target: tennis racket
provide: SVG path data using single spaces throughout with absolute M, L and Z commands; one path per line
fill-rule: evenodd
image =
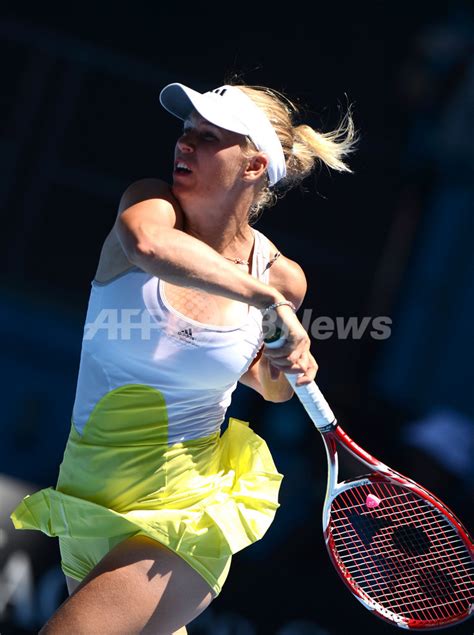
M 339 426 L 327 402 L 315 382 L 302 386 L 296 386 L 297 375 L 285 375 L 322 437 L 328 458 L 328 480 L 323 512 L 323 528 L 325 541 L 331 561 L 348 588 L 365 607 L 381 618 L 402 628 L 417 630 L 440 628 L 456 624 L 468 618 L 474 607 L 474 545 L 467 531 L 449 508 L 431 493 L 412 480 L 391 469 L 360 448 Z M 338 482 L 338 444 L 342 446 L 365 467 L 371 471 L 356 478 Z M 265 345 L 275 348 L 284 344 L 284 338 Z

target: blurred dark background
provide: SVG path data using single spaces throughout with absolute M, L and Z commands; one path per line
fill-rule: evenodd
M 35 633 L 66 595 L 56 541 L 34 532 L 14 532 L 8 516 L 24 494 L 54 484 L 69 428 L 87 300 L 102 244 L 113 223 L 121 193 L 135 179 L 151 176 L 170 179 L 173 145 L 181 125 L 158 106 L 158 91 L 167 83 L 178 80 L 200 90 L 214 88 L 235 72 L 247 83 L 278 88 L 302 105 L 306 122 L 321 130 L 333 129 L 351 102 L 361 142 L 351 161 L 354 175 L 329 174 L 324 168 L 263 215 L 256 226 L 305 269 L 310 287 L 300 314 L 312 336 L 314 354 L 320 366 L 318 382 L 347 432 L 372 454 L 436 492 L 472 530 L 474 382 L 474 150 L 474 15 L 470 2 L 335 3 L 275 11 L 271 6 L 136 5 L 109 9 L 76 4 L 57 7 L 18 5 L 1 11 L 0 198 L 2 209 L 1 253 L 2 395 L 3 411 L 0 432 L 0 632 L 4 635 Z M 191 635 L 340 635 L 348 633 L 389 634 L 395 629 L 370 615 L 345 590 L 326 555 L 320 524 L 327 472 L 322 442 L 296 400 L 272 405 L 241 386 L 228 413 L 248 421 L 267 440 L 284 480 L 278 517 L 263 540 L 235 557 L 232 571 L 221 595 L 188 630 Z M 332 320 L 325 335 L 315 329 L 321 316 Z M 452 633 L 471 633 L 471 624 L 454 627 Z M 391 328 L 377 331 L 377 319 Z

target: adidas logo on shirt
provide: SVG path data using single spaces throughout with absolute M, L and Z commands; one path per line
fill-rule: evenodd
M 190 326 L 186 326 L 185 328 L 179 329 L 179 326 L 183 326 L 185 325 L 174 322 L 167 325 L 166 332 L 168 337 L 185 347 L 200 347 L 200 339 L 195 329 Z M 193 333 L 193 329 L 196 336 L 196 338 Z
M 198 343 L 193 335 L 192 328 L 188 327 L 178 331 L 175 336 L 181 342 L 189 346 L 197 347 Z
M 190 328 L 186 328 L 179 331 L 178 331 L 177 335 L 181 338 L 189 340 L 195 340 L 192 333 L 192 329 Z

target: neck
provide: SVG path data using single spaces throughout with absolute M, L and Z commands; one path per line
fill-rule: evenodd
M 183 230 L 187 233 L 206 243 L 216 251 L 221 254 L 246 260 L 250 253 L 253 243 L 253 234 L 248 222 L 248 212 L 249 206 L 243 205 L 238 209 L 234 209 L 230 214 L 228 210 L 205 207 L 201 210 L 194 204 L 192 210 L 188 212 L 183 207 L 184 225 Z
M 204 242 L 219 253 L 242 258 L 246 257 L 246 248 L 251 247 L 253 239 L 253 235 L 249 225 L 246 221 L 240 224 L 235 222 L 235 219 L 230 219 L 227 223 L 222 220 L 211 226 L 206 223 L 201 223 L 185 218 L 184 231 Z

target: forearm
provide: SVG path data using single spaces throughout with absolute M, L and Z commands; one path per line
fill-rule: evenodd
M 271 377 L 268 359 L 262 356 L 262 351 L 260 351 L 250 368 L 240 379 L 241 383 L 251 388 L 260 394 L 265 400 L 277 403 L 289 400 L 293 394 L 293 390 L 282 372 L 276 379 L 272 379 Z
M 149 273 L 175 285 L 194 288 L 253 305 L 261 309 L 283 299 L 283 295 L 274 288 L 262 282 L 245 272 L 241 271 L 205 243 L 177 229 L 161 226 L 154 236 L 144 236 L 136 245 L 129 257 L 136 266 Z

